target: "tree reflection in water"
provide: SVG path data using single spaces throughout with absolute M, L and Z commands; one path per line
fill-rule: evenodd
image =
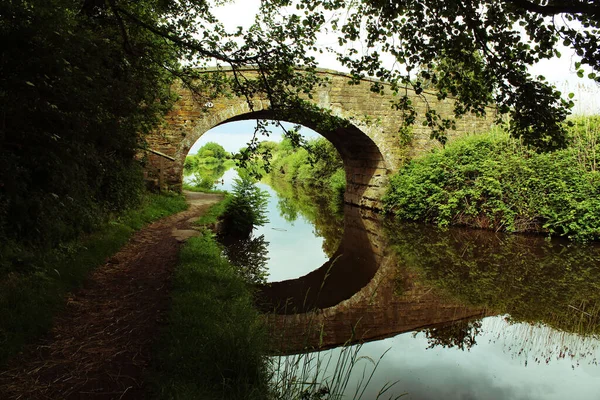
M 193 168 L 188 168 L 184 170 L 185 180 L 188 185 L 205 190 L 212 190 L 216 187 L 216 182 L 221 181 L 226 171 L 235 166 L 232 160 L 225 163 L 221 162 L 209 164 L 201 164 L 197 165 Z
M 462 320 L 446 325 L 438 326 L 415 332 L 412 337 L 416 337 L 419 332 L 423 332 L 428 342 L 428 349 L 432 349 L 437 346 L 445 348 L 457 348 L 461 350 L 469 350 L 476 345 L 476 338 L 481 332 L 482 323 L 480 318 L 476 320 Z
M 238 236 L 233 240 L 228 240 L 228 238 L 222 238 L 221 241 L 225 246 L 224 251 L 225 255 L 233 265 L 237 268 L 239 272 L 246 281 L 255 284 L 265 284 L 267 279 L 268 246 L 269 242 L 265 241 L 264 235 L 254 237 L 251 233 L 248 237 L 240 239 Z
M 335 253 L 339 246 L 343 235 L 343 206 L 337 203 L 337 198 L 333 193 L 322 189 L 320 191 L 297 187 L 282 179 L 275 179 L 268 175 L 264 180 L 269 185 L 277 192 L 278 200 L 278 209 L 281 216 L 289 222 L 292 222 L 302 217 L 313 224 L 314 228 L 314 234 L 319 237 L 323 237 L 323 250 L 326 255 L 330 257 Z
M 562 331 L 596 337 L 600 336 L 600 243 L 579 244 L 557 239 L 546 239 L 540 236 L 499 234 L 482 230 L 456 229 L 439 229 L 435 227 L 408 223 L 395 223 L 388 225 L 388 234 L 398 256 L 400 268 L 414 272 L 424 284 L 431 285 L 443 295 L 471 306 L 484 307 L 497 314 L 508 314 L 511 321 L 546 325 Z

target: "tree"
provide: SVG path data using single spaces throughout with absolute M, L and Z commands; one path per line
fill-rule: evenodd
M 208 142 L 199 149 L 197 154 L 202 158 L 207 157 L 212 157 L 216 158 L 220 160 L 224 160 L 226 158 L 227 154 L 226 150 L 219 144 L 214 142 Z
M 166 70 L 178 64 L 176 48 L 142 29 L 128 28 L 127 43 L 121 42 L 119 25 L 104 14 L 91 15 L 82 10 L 80 2 L 72 0 L 26 1 L 14 0 L 0 3 L 0 41 L 4 44 L 0 61 L 0 209 L 0 243 L 5 244 L 7 238 L 51 245 L 74 237 L 82 231 L 89 231 L 111 213 L 136 204 L 140 197 L 142 178 L 139 165 L 133 161 L 136 149 L 140 144 L 140 135 L 151 130 L 174 100 L 168 90 L 173 78 Z M 146 1 L 139 9 L 149 6 Z
M 252 111 L 255 99 L 266 95 L 276 118 L 317 121 L 327 130 L 345 122 L 305 101 L 318 81 L 316 56 L 325 50 L 317 46 L 317 35 L 327 30 L 337 33 L 339 44 L 351 46 L 347 51 L 331 49 L 351 72 L 351 84 L 366 76 L 378 78 L 372 84 L 373 91 L 381 91 L 385 83 L 398 93 L 397 109 L 413 124 L 416 111 L 403 90 L 409 87 L 421 94 L 426 83 L 439 91 L 439 98 L 457 96 L 456 114 L 483 113 L 491 97 L 511 119 L 511 133 L 540 149 L 558 148 L 566 142 L 562 125 L 572 103 L 561 99 L 558 92 L 545 81 L 528 73 L 528 65 L 557 54 L 556 45 L 561 42 L 574 48 L 581 57 L 580 74 L 584 65 L 600 72 L 599 30 L 600 6 L 594 0 L 355 0 L 263 0 L 259 14 L 250 29 L 228 32 L 210 10 L 223 1 L 187 0 L 178 1 L 158 0 L 13 0 L 0 3 L 0 38 L 5 45 L 0 64 L 0 235 L 43 238 L 42 232 L 57 230 L 55 237 L 66 238 L 88 228 L 108 213 L 129 205 L 138 190 L 132 159 L 137 147 L 144 146 L 142 134 L 151 131 L 174 100 L 168 86 L 176 77 L 204 103 L 218 95 L 234 93 L 245 97 Z M 453 124 L 429 109 L 424 116 L 438 138 L 444 141 L 444 131 Z M 231 79 L 219 71 L 208 73 L 201 68 L 213 65 L 232 67 Z M 403 68 L 389 68 L 383 61 L 386 55 Z M 362 39 L 366 51 L 360 54 L 354 45 Z M 259 122 L 256 133 L 268 132 Z M 344 9 L 344 20 L 335 16 Z M 252 64 L 254 73 L 243 69 Z
M 226 235 L 235 238 L 247 238 L 255 227 L 261 226 L 269 222 L 266 214 L 266 210 L 268 203 L 269 193 L 256 186 L 254 180 L 245 173 L 240 173 L 240 177 L 234 180 L 231 197 L 227 203 L 223 218 L 224 231 Z
M 510 114 L 510 132 L 539 149 L 553 149 L 565 145 L 565 132 L 562 123 L 574 103 L 561 99 L 559 92 L 545 81 L 542 76 L 534 77 L 528 71 L 528 67 L 540 60 L 558 56 L 557 43 L 573 47 L 582 60 L 577 65 L 579 75 L 583 76 L 582 65 L 587 65 L 594 71 L 588 76 L 600 83 L 596 72 L 600 72 L 600 3 L 594 0 L 364 0 L 349 2 L 341 0 L 300 0 L 299 12 L 331 14 L 332 10 L 343 11 L 344 19 L 333 16 L 331 25 L 339 35 L 338 39 L 340 46 L 350 46 L 342 51 L 333 49 L 341 63 L 350 68 L 355 79 L 367 76 L 380 78 L 372 86 L 373 91 L 381 91 L 384 83 L 389 83 L 399 96 L 397 106 L 412 122 L 415 111 L 404 91 L 408 86 L 420 94 L 426 82 L 437 90 L 439 99 L 452 95 L 458 99 L 455 109 L 457 117 L 469 112 L 483 114 L 491 96 L 501 112 Z M 452 121 L 443 119 L 432 110 L 426 110 L 426 120 L 440 139 L 444 140 L 444 129 L 452 126 Z M 357 42 L 362 42 L 362 55 L 358 50 Z M 401 67 L 391 67 L 390 62 Z

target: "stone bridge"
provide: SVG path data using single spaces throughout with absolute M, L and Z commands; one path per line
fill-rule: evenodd
M 317 74 L 324 82 L 313 90 L 311 101 L 323 109 L 331 111 L 332 115 L 343 118 L 350 123 L 345 127 L 329 131 L 320 131 L 313 121 L 297 120 L 288 121 L 314 129 L 333 144 L 343 159 L 347 182 L 345 198 L 346 203 L 372 208 L 380 209 L 380 198 L 390 175 L 397 171 L 406 160 L 441 145 L 430 137 L 431 130 L 422 124 L 422 120 L 417 120 L 408 138 L 399 136 L 402 119 L 401 113 L 392 109 L 392 103 L 398 98 L 385 86 L 383 95 L 370 90 L 370 81 L 365 80 L 358 84 L 350 84 L 348 75 L 328 70 L 319 70 Z M 224 96 L 213 99 L 209 108 L 195 100 L 192 92 L 181 85 L 175 84 L 173 88 L 177 91 L 179 98 L 172 110 L 166 115 L 166 123 L 147 137 L 148 145 L 155 153 L 148 152 L 146 167 L 146 178 L 149 185 L 159 189 L 181 190 L 184 160 L 193 144 L 206 132 L 212 128 L 231 121 L 274 118 L 266 99 L 255 98 L 252 110 L 244 97 Z M 452 116 L 454 104 L 452 99 L 438 101 L 435 94 L 425 92 L 420 95 L 408 91 L 413 105 L 422 119 L 428 106 L 444 116 Z M 449 138 L 488 130 L 496 116 L 491 108 L 486 119 L 466 116 L 457 121 L 456 130 L 449 133 Z M 160 156 L 156 152 L 170 156 L 173 160 Z M 253 75 L 252 68 L 243 73 Z

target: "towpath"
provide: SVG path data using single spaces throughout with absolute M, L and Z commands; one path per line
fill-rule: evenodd
M 162 219 L 138 231 L 121 250 L 90 274 L 83 287 L 69 296 L 65 309 L 56 319 L 53 329 L 43 340 L 28 347 L 21 356 L 11 362 L 6 370 L 0 372 L 0 399 L 145 399 L 144 377 L 150 362 L 152 346 L 155 341 L 169 304 L 169 283 L 172 272 L 177 262 L 180 243 L 195 233 L 193 222 L 213 204 L 221 199 L 221 195 L 185 192 L 190 206 L 188 210 Z

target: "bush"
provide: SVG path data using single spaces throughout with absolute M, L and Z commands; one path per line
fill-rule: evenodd
M 445 149 L 411 162 L 391 179 L 389 190 L 384 198 L 386 209 L 403 219 L 430 222 L 443 226 L 452 225 L 462 225 L 514 232 L 541 232 L 565 236 L 579 240 L 594 240 L 600 238 L 600 175 L 578 162 L 575 152 L 569 149 L 548 153 L 538 154 L 521 146 L 518 141 L 503 135 L 484 135 L 457 140 Z
M 240 178 L 235 178 L 231 198 L 227 204 L 223 219 L 226 232 L 231 235 L 245 237 L 249 235 L 254 227 L 263 225 L 268 222 L 266 215 L 266 208 L 269 196 L 267 192 L 262 190 L 255 185 L 252 179 L 240 173 Z

